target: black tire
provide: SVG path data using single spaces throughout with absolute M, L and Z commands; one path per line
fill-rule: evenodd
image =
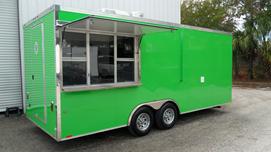
M 155 117 L 155 122 L 158 129 L 168 129 L 172 128 L 175 124 L 178 117 L 178 111 L 176 107 L 173 103 L 165 103 L 157 112 L 156 110 Z M 173 113 L 174 117 L 172 121 L 172 119 L 167 119 L 168 122 L 166 122 L 163 118 L 163 116 L 166 110 L 170 113 L 175 112 Z M 170 109 L 172 110 L 167 110 Z
M 147 135 L 150 131 L 153 125 L 153 114 L 152 109 L 151 109 L 147 107 L 142 107 L 140 108 L 133 114 L 130 125 L 129 124 L 128 128 L 132 135 L 137 136 L 143 136 Z M 141 116 L 146 116 L 148 115 L 149 117 L 149 125 L 145 125 L 149 127 L 145 127 L 144 130 L 139 128 L 139 126 L 137 124 L 137 120 L 141 118 L 145 118 Z M 143 126 L 140 127 L 143 128 Z

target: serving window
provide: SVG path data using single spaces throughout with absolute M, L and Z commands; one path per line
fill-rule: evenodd
M 174 30 L 175 28 L 164 27 L 153 24 L 142 24 L 137 22 L 133 23 L 123 22 L 112 19 L 101 19 L 103 18 L 98 16 L 94 17 L 90 16 L 84 19 L 65 24 L 58 22 L 60 26 L 59 31 L 59 46 L 62 56 L 58 65 L 62 68 L 59 80 L 61 80 L 64 91 L 70 91 L 98 89 L 121 87 L 136 86 L 140 84 L 140 55 L 139 46 L 141 37 L 146 34 L 162 32 L 168 32 Z
M 138 36 L 134 33 L 135 29 L 135 25 L 131 24 L 115 22 L 104 20 L 98 19 L 88 19 L 90 20 L 83 21 L 73 24 L 62 30 L 62 79 L 62 83 L 64 90 L 67 88 L 69 89 L 74 88 L 80 89 L 80 87 L 85 89 L 106 88 L 122 86 L 133 86 L 139 84 L 139 63 Z

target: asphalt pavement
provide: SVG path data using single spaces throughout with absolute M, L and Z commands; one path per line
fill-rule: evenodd
M 71 140 L 59 143 L 54 140 L 34 125 L 23 116 L 18 117 L 14 116 L 7 118 L 0 114 L 0 152 L 60 152 L 64 151 L 71 152 L 154 152 L 168 152 L 271 152 L 271 88 L 233 88 L 233 102 L 222 109 L 212 109 L 200 111 L 180 116 L 174 128 L 162 131 L 154 128 L 149 135 L 138 138 L 131 136 L 126 128 L 119 129 L 107 132 Z

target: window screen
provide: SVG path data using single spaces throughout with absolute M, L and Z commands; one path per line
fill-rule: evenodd
M 64 61 L 63 64 L 63 84 L 64 86 L 71 85 L 79 85 L 86 84 L 87 80 L 86 79 L 86 63 L 84 62 L 78 62 Z
M 117 39 L 117 57 L 120 58 L 134 58 L 134 38 L 132 37 L 124 37 L 118 36 Z
M 127 81 L 129 82 L 134 81 L 134 62 L 132 61 L 118 61 L 117 64 L 117 78 L 118 82 L 127 82 Z
M 86 57 L 86 34 L 80 33 L 64 32 L 63 43 L 63 57 L 73 58 L 76 57 Z
M 63 51 L 62 55 L 63 65 L 62 63 L 63 69 L 63 84 L 64 86 L 73 85 L 80 85 L 85 84 L 87 83 L 86 70 L 87 72 L 86 61 L 87 63 L 86 54 L 86 34 L 80 33 L 64 32 L 63 35 L 63 40 L 62 45 L 63 45 L 62 49 Z
M 100 35 L 94 34 L 90 34 L 90 72 L 91 78 L 90 76 L 91 84 L 113 83 L 114 81 L 114 36 Z
M 131 37 L 117 36 L 117 82 L 133 82 L 134 80 L 134 75 L 135 71 L 134 66 L 134 52 L 135 48 L 134 43 L 134 37 Z

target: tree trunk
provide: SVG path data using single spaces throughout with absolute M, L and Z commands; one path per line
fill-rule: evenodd
M 252 53 L 249 59 L 248 72 L 248 78 L 249 80 L 253 80 L 254 79 L 253 70 L 254 65 L 253 67 L 254 57 L 254 53 Z
M 233 60 L 234 64 L 234 77 L 237 78 L 239 77 L 239 70 L 238 57 L 238 53 L 236 52 L 234 56 L 234 62 Z

